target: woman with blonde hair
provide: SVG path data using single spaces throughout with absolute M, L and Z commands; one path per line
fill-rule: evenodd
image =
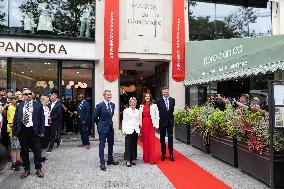
M 47 96 L 41 96 L 40 100 L 43 105 L 44 114 L 45 120 L 45 128 L 44 137 L 41 138 L 41 156 L 42 162 L 45 162 L 47 160 L 45 156 L 46 150 L 50 141 L 50 110 L 48 106 L 49 102 L 49 97 Z
M 129 108 L 127 108 L 123 111 L 122 130 L 123 134 L 125 134 L 125 158 L 127 167 L 131 167 L 131 165 L 135 165 L 134 160 L 136 159 L 137 153 L 137 146 L 138 134 L 140 133 L 139 122 L 139 111 L 140 110 L 136 109 L 137 101 L 135 97 L 131 97 L 129 101 Z
M 142 127 L 143 148 L 143 159 L 144 163 L 146 163 L 150 162 L 150 164 L 152 164 L 156 163 L 155 141 L 155 133 L 156 131 L 159 127 L 159 113 L 157 105 L 153 103 L 152 95 L 148 92 L 144 94 L 144 98 L 143 105 L 140 106 L 139 111 L 139 116 L 140 124 Z

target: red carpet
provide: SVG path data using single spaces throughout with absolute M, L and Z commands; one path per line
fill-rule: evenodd
M 175 162 L 170 161 L 167 154 L 165 162 L 160 160 L 161 156 L 160 148 L 161 150 L 160 142 L 158 138 L 156 138 L 156 145 L 157 165 L 158 167 L 169 180 L 175 188 L 180 189 L 227 189 L 231 188 L 226 185 L 226 184 L 219 180 L 208 172 L 203 169 L 183 155 L 174 149 Z M 143 148 L 143 144 L 139 141 L 139 145 Z

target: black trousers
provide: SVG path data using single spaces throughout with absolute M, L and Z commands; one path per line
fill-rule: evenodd
M 50 126 L 46 126 L 45 129 L 44 137 L 41 138 L 41 149 L 46 149 L 47 148 L 50 141 L 50 136 L 51 132 L 50 134 L 51 130 L 50 132 Z
M 42 168 L 41 161 L 41 141 L 40 137 L 35 135 L 33 128 L 34 127 L 28 127 L 22 126 L 22 129 L 19 135 L 19 139 L 21 147 L 21 155 L 25 171 L 30 171 L 29 151 L 30 147 L 31 148 L 34 154 L 34 159 L 35 169 L 40 169 Z
M 172 154 L 173 152 L 173 127 L 172 120 L 169 120 L 165 122 L 162 121 L 164 120 L 160 120 L 160 124 L 161 122 L 159 129 L 160 133 L 160 137 L 161 149 L 162 154 L 166 154 L 166 145 L 165 140 L 166 134 L 168 137 L 168 145 L 169 153 Z
M 51 125 L 50 128 L 50 140 L 49 149 L 53 149 L 55 141 L 58 145 L 60 143 L 61 135 L 61 126 L 59 125 Z
M 125 160 L 130 161 L 130 162 L 136 159 L 137 157 L 137 146 L 138 134 L 134 131 L 135 132 L 131 134 L 127 134 L 125 138 Z
M 111 127 L 108 131 L 107 133 L 99 133 L 99 151 L 100 163 L 101 165 L 105 165 L 104 153 L 105 145 L 105 144 L 107 140 L 108 146 L 108 162 L 112 162 L 113 160 L 113 153 L 114 137 L 114 130 L 112 126 L 109 127 Z

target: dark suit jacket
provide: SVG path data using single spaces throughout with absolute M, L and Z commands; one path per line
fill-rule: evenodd
M 84 125 L 88 124 L 90 119 L 91 119 L 90 105 L 89 104 L 86 100 L 84 100 L 82 105 L 80 109 L 80 107 L 81 101 L 78 105 L 77 110 L 77 114 L 79 119 L 77 120 L 79 120 L 79 124 Z
M 158 107 L 160 119 L 160 126 L 162 126 L 166 125 L 169 120 L 173 126 L 174 117 L 173 114 L 174 113 L 175 99 L 171 97 L 169 97 L 169 111 L 167 110 L 165 102 L 163 98 L 164 97 L 159 97 L 156 102 Z
M 33 125 L 33 129 L 36 135 L 39 136 L 40 134 L 44 134 L 45 126 L 45 119 L 44 112 L 42 104 L 35 101 L 33 101 L 33 110 L 32 117 Z M 21 131 L 22 127 L 24 127 L 23 122 L 23 113 L 24 103 L 26 102 L 21 102 L 21 103 L 17 105 L 15 115 L 12 129 L 15 136 L 19 136 L 19 135 Z
M 51 104 L 49 104 L 49 109 L 51 110 L 50 114 L 51 122 L 51 126 L 60 126 L 62 117 L 62 107 L 60 101 L 58 100 L 55 104 L 52 110 L 51 109 Z
M 96 106 L 94 113 L 93 119 L 95 122 L 98 128 L 98 132 L 101 133 L 106 133 L 111 129 L 113 128 L 112 118 L 114 114 L 115 106 L 115 104 L 111 102 L 110 101 L 110 105 L 112 110 L 111 114 L 108 110 L 106 105 L 104 101 L 100 103 Z

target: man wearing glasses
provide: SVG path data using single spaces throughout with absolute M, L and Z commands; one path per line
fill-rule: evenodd
M 44 136 L 45 123 L 45 119 L 42 104 L 32 100 L 32 94 L 31 90 L 25 89 L 22 94 L 23 94 L 23 102 L 17 105 L 14 121 L 12 129 L 13 129 L 13 135 L 19 138 L 20 143 L 21 147 L 21 154 L 25 171 L 20 178 L 23 179 L 29 176 L 30 172 L 29 150 L 31 146 L 32 150 L 33 148 L 35 168 L 36 170 L 36 175 L 41 178 L 43 178 L 44 174 L 41 170 L 42 167 L 41 162 L 41 142 L 40 137 Z

